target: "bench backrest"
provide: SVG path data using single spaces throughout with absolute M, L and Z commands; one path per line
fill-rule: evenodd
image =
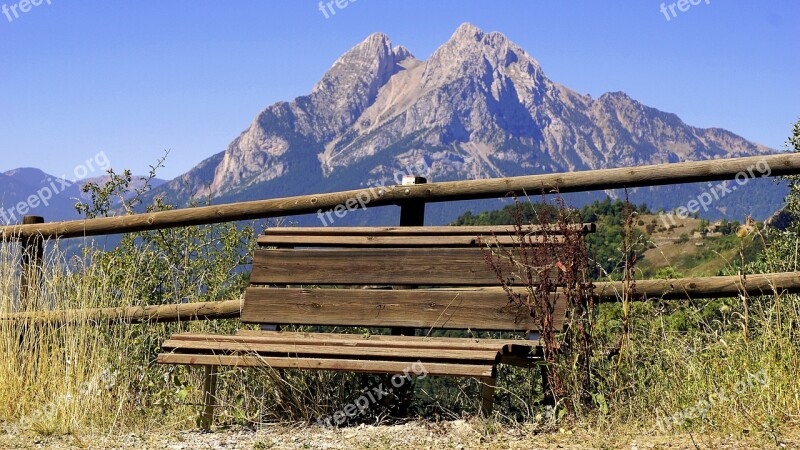
M 503 246 L 512 250 L 519 245 L 519 237 L 512 226 L 488 227 L 384 227 L 346 228 L 272 228 L 258 239 L 259 246 L 254 255 L 251 285 L 246 294 L 242 315 L 244 323 L 342 326 L 397 327 L 432 329 L 464 329 L 532 332 L 540 330 L 540 321 L 532 316 L 530 307 L 513 303 L 501 288 L 497 274 L 486 261 L 493 254 L 489 247 Z M 538 234 L 534 228 L 525 239 L 550 251 L 564 242 L 563 236 Z M 555 329 L 562 329 L 566 307 L 564 297 L 554 293 L 555 307 L 552 316 Z M 506 276 L 521 271 L 505 258 L 495 255 L 494 259 Z M 578 226 L 578 231 L 591 232 L 594 226 Z

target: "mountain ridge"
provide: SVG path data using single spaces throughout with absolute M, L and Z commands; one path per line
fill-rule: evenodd
M 108 176 L 101 176 L 85 178 L 77 181 L 70 181 L 47 173 L 38 168 L 28 167 L 21 167 L 0 173 L 0 191 L 2 195 L 0 199 L 0 225 L 6 225 L 20 223 L 24 215 L 35 215 L 42 216 L 48 221 L 78 220 L 82 218 L 75 209 L 75 204 L 80 201 L 85 202 L 89 200 L 88 195 L 82 192 L 82 187 L 91 182 L 102 184 L 107 180 Z M 158 178 L 151 180 L 151 187 L 157 188 L 167 182 Z M 141 185 L 137 177 L 133 177 L 132 185 Z
M 418 60 L 407 48 L 392 43 L 384 33 L 374 33 L 339 57 L 308 94 L 287 102 L 279 102 L 265 108 L 225 150 L 208 158 L 186 174 L 159 189 L 180 203 L 195 195 L 234 200 L 255 196 L 263 198 L 328 191 L 346 179 L 350 188 L 390 181 L 398 170 L 421 162 L 430 168 L 431 181 L 509 176 L 765 154 L 774 152 L 724 129 L 691 127 L 677 115 L 649 107 L 620 91 L 606 93 L 594 99 L 550 80 L 535 59 L 500 32 L 485 32 L 470 24 L 463 24 L 426 60 Z M 669 206 L 651 189 L 639 189 L 634 192 L 655 208 Z M 719 215 L 748 213 L 740 208 L 728 213 L 725 203 L 719 203 Z M 766 216 L 779 207 L 775 199 L 772 211 L 759 213 Z M 679 188 L 671 192 L 682 196 L 685 189 Z

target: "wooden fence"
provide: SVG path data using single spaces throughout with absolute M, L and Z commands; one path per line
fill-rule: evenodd
M 26 217 L 22 224 L 0 227 L 0 239 L 20 241 L 25 247 L 22 271 L 22 291 L 35 284 L 42 262 L 42 245 L 45 240 L 107 235 L 247 220 L 308 214 L 333 210 L 339 205 L 402 206 L 401 225 L 421 225 L 425 203 L 507 197 L 511 195 L 538 195 L 542 193 L 560 193 L 731 180 L 743 173 L 750 177 L 762 177 L 800 174 L 800 154 L 779 154 L 773 155 L 550 174 L 385 187 L 253 201 L 114 217 L 49 223 L 38 217 Z M 748 280 L 737 277 L 711 277 L 674 280 L 652 280 L 638 281 L 636 291 L 639 298 L 705 298 L 726 297 L 743 293 L 758 294 L 765 293 L 800 292 L 800 271 L 781 274 L 751 275 Z M 163 321 L 236 317 L 235 304 L 239 301 L 122 309 L 106 308 L 83 311 L 54 311 L 41 314 L 39 318 L 59 322 L 69 322 L 78 317 L 112 321 Z M 597 294 L 600 301 L 615 299 L 623 287 L 617 283 L 597 283 Z M 0 320 L 34 319 L 28 314 L 12 314 Z M 769 169 L 755 171 L 755 166 Z

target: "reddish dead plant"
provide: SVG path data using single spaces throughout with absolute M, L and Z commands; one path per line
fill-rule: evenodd
M 553 400 L 563 397 L 567 390 L 564 379 L 556 368 L 557 359 L 567 357 L 573 361 L 569 364 L 574 367 L 576 362 L 582 374 L 579 378 L 588 382 L 590 370 L 589 365 L 593 346 L 591 336 L 591 312 L 594 306 L 589 264 L 582 219 L 578 213 L 565 207 L 563 200 L 559 196 L 555 201 L 555 205 L 549 205 L 543 195 L 541 204 L 531 204 L 533 215 L 528 218 L 524 217 L 523 204 L 515 196 L 514 221 L 514 246 L 500 245 L 496 237 L 492 243 L 484 248 L 484 258 L 497 277 L 512 305 L 527 308 L 539 323 L 548 381 L 546 396 Z M 556 310 L 557 292 L 567 297 L 569 315 L 570 333 L 563 334 L 560 344 L 556 333 L 564 330 L 555 330 L 553 317 Z M 566 355 L 565 350 L 570 353 L 577 352 L 577 355 Z

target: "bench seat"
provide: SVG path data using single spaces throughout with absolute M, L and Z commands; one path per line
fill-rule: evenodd
M 161 346 L 166 351 L 158 356 L 158 362 L 164 364 L 232 366 L 237 367 L 267 367 L 275 369 L 304 369 L 396 374 L 416 362 L 421 362 L 429 375 L 461 377 L 493 377 L 493 370 L 499 362 L 527 367 L 541 360 L 539 341 L 491 339 L 439 338 L 400 336 L 369 336 L 335 333 L 308 333 L 273 331 L 238 332 L 237 336 L 184 333 L 174 335 Z

